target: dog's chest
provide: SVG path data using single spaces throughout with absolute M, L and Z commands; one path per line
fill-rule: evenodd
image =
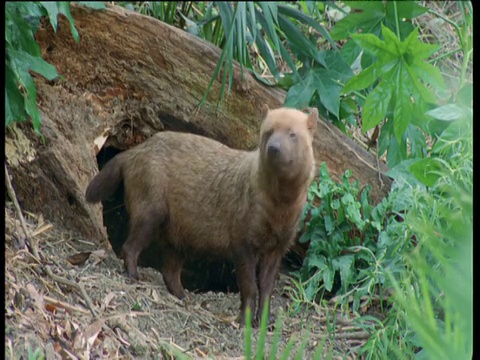
M 295 235 L 298 224 L 299 216 L 292 213 L 281 213 L 274 216 L 268 216 L 268 214 L 263 214 L 265 215 L 260 221 L 256 233 L 254 236 L 254 245 L 263 252 L 267 252 L 276 250 L 280 250 L 282 251 L 289 247 Z

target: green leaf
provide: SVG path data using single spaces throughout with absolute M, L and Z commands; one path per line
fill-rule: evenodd
M 442 164 L 438 159 L 434 158 L 425 158 L 415 162 L 410 166 L 410 170 L 418 180 L 427 186 L 430 187 L 434 186 L 437 181 L 440 177 L 441 173 L 444 168 Z
M 457 98 L 457 102 L 460 107 L 468 108 L 472 108 L 473 104 L 472 102 L 473 98 L 473 84 L 466 84 L 459 90 Z
M 19 3 L 10 2 L 6 2 L 6 13 L 5 36 L 7 43 L 13 47 L 18 49 L 22 49 L 33 55 L 40 56 L 41 54 L 40 49 L 35 40 L 30 24 L 25 21 L 20 14 L 19 15 L 14 6 Z
M 408 81 L 408 73 L 404 71 L 403 67 L 399 67 L 397 71 L 394 112 L 394 133 L 399 143 L 402 141 L 402 137 L 407 128 L 410 123 L 412 115 L 412 103 L 410 97 L 410 93 L 408 87 L 405 83 L 405 81 Z
M 462 108 L 455 104 L 449 104 L 430 110 L 426 114 L 435 118 L 439 120 L 448 121 L 453 121 L 462 119 L 466 118 L 466 114 Z
M 352 66 L 356 59 L 357 59 L 361 52 L 361 48 L 356 44 L 354 40 L 350 39 L 342 46 L 342 47 L 340 51 L 341 54 L 344 59 L 349 66 Z
M 10 54 L 15 60 L 15 66 L 24 71 L 32 70 L 38 73 L 43 76 L 49 80 L 52 80 L 59 76 L 54 66 L 50 64 L 44 60 L 40 57 L 35 57 L 24 51 L 10 50 Z
M 350 79 L 345 85 L 342 90 L 343 95 L 352 91 L 365 89 L 373 84 L 380 76 L 380 72 L 377 64 L 374 64 L 369 67 Z
M 386 46 L 391 53 L 392 57 L 397 58 L 401 57 L 405 52 L 404 45 L 396 35 L 387 27 L 382 24 L 382 34 L 384 38 L 384 42 Z
M 25 110 L 31 118 L 35 130 L 40 136 L 40 129 L 41 119 L 39 111 L 36 102 L 37 94 L 34 80 L 33 79 L 28 72 L 20 71 L 19 75 L 20 75 L 19 79 L 21 84 L 24 88 L 26 90 L 26 94 L 24 95 L 25 103 Z
M 342 81 L 340 82 L 346 83 L 354 74 L 350 67 L 338 51 L 330 51 L 324 50 L 320 52 L 326 63 L 328 71 L 328 76 L 335 82 Z
M 330 292 L 331 291 L 333 286 L 334 276 L 335 273 L 330 267 L 326 266 L 323 268 L 322 275 L 322 276 L 324 284 L 326 290 Z
M 321 66 L 327 67 L 327 66 L 323 58 L 318 51 L 316 45 L 311 42 L 292 22 L 282 15 L 278 15 L 278 20 L 279 26 L 287 39 L 290 46 L 295 48 L 299 53 L 303 54 L 308 57 L 316 60 Z
M 387 167 L 392 168 L 399 163 L 407 158 L 407 152 L 406 145 L 402 138 L 402 143 L 397 142 L 396 137 L 391 135 L 389 140 L 387 158 Z
M 397 1 L 396 5 L 397 7 L 397 13 L 400 20 L 405 19 L 409 20 L 419 16 L 427 12 L 429 8 L 418 5 L 416 1 Z M 393 3 L 387 1 L 387 13 L 391 11 L 392 15 L 394 14 L 393 7 Z
M 324 219 L 325 223 L 325 228 L 327 232 L 327 236 L 328 236 L 332 233 L 335 228 L 335 225 L 333 221 L 332 222 L 332 217 L 329 215 L 325 215 Z
M 309 256 L 308 259 L 308 263 L 309 267 L 313 268 L 314 267 L 320 270 L 322 270 L 325 266 L 326 268 L 326 260 L 324 256 Z
M 379 27 L 385 17 L 385 6 L 380 1 L 348 1 L 344 3 L 352 9 L 363 10 L 360 12 L 351 11 L 349 15 L 337 22 L 330 32 L 333 39 L 338 40 L 344 39 L 361 29 L 365 33 L 374 33 L 379 34 Z M 376 28 L 378 32 L 374 32 Z
M 7 126 L 13 121 L 22 121 L 26 120 L 27 114 L 24 108 L 24 99 L 17 86 L 15 76 L 10 66 L 7 65 L 5 71 L 5 93 L 6 115 L 5 121 Z
M 273 47 L 275 51 L 281 55 L 281 56 L 292 70 L 294 75 L 298 77 L 297 69 L 293 60 L 291 56 L 282 43 L 279 39 L 275 30 L 275 25 L 272 18 L 270 11 L 269 11 L 267 16 L 264 9 L 264 13 L 256 11 L 256 16 L 262 28 L 271 40 L 273 43 Z
M 48 2 L 42 1 L 44 2 L 40 2 L 40 3 L 47 12 L 50 22 L 55 32 L 57 31 L 57 26 L 59 10 L 56 2 Z
M 79 42 L 79 35 L 77 29 L 76 29 L 74 24 L 74 20 L 70 12 L 70 3 L 68 2 L 57 2 L 59 12 L 66 16 L 69 21 L 72 34 L 72 35 L 76 42 Z
M 368 52 L 372 55 L 377 57 L 385 52 L 390 52 L 392 51 L 390 47 L 386 45 L 386 43 L 381 40 L 373 34 L 353 34 L 351 37 L 362 49 Z M 392 56 L 396 54 L 392 52 Z
M 340 96 L 341 86 L 331 78 L 332 72 L 328 70 L 320 68 L 318 68 L 310 73 L 313 78 L 313 82 L 319 95 L 320 101 L 330 113 L 334 115 L 338 120 L 339 114 L 340 100 Z
M 337 45 L 327 30 L 311 17 L 306 15 L 302 12 L 295 9 L 291 7 L 283 5 L 278 5 L 278 12 L 284 15 L 288 16 L 297 20 L 304 24 L 312 27 L 324 36 L 330 43 L 334 49 L 337 49 Z
M 405 67 L 409 73 L 410 77 L 412 93 L 413 97 L 416 98 L 423 100 L 424 102 L 432 104 L 435 103 L 435 97 L 431 90 L 430 90 L 424 85 L 420 82 L 413 69 L 409 66 Z M 415 91 L 415 93 L 412 92 Z
M 416 75 L 420 78 L 426 83 L 431 84 L 437 91 L 445 89 L 445 83 L 440 71 L 437 67 L 425 62 L 421 62 L 416 59 L 413 65 L 414 70 Z
M 307 76 L 306 78 L 290 88 L 287 93 L 286 100 L 285 98 L 284 106 L 289 107 L 297 108 L 308 107 L 310 100 L 313 96 L 314 92 L 316 91 L 316 87 L 314 83 L 314 76 Z
M 410 123 L 407 128 L 405 134 L 409 142 L 410 148 L 411 158 L 422 158 L 426 156 L 427 146 L 425 136 L 421 130 L 416 126 L 415 126 Z
M 352 274 L 353 276 L 352 267 L 353 263 L 355 259 L 355 255 L 344 255 L 337 258 L 332 261 L 333 268 L 339 271 L 342 286 L 345 290 L 349 284 L 352 283 Z
M 259 2 L 260 7 L 262 10 L 263 16 L 258 19 L 260 20 L 264 20 L 261 24 L 263 28 L 274 43 L 274 47 L 278 49 L 280 48 L 279 43 L 279 38 L 275 35 L 276 33 L 275 27 L 278 22 L 277 17 L 277 6 L 275 3 L 267 2 Z
M 380 123 L 384 119 L 393 93 L 391 86 L 385 82 L 381 82 L 368 96 L 365 102 L 363 110 L 363 118 L 362 131 L 365 132 L 371 129 Z
M 97 10 L 101 10 L 106 9 L 104 2 L 90 1 L 78 1 L 80 2 L 76 2 L 80 5 L 91 8 Z
M 249 27 L 253 37 L 252 42 L 253 43 L 255 43 L 257 38 L 257 25 L 254 2 L 248 0 L 247 4 L 248 8 L 248 12 L 247 12 L 249 17 L 247 21 L 250 23 Z

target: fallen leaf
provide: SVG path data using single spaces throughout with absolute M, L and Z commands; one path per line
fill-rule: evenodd
M 110 293 L 106 295 L 102 302 L 104 309 L 106 309 L 109 305 L 112 299 L 116 296 L 114 292 L 110 292 Z
M 45 308 L 43 297 L 36 289 L 32 283 L 27 283 L 26 288 L 30 297 L 33 301 L 34 306 L 41 311 L 44 316 L 45 314 L 44 310 Z
M 103 249 L 98 249 L 100 250 L 96 250 L 91 253 L 91 254 L 103 259 L 107 257 L 107 254 L 105 250 Z
M 44 218 L 42 213 L 41 212 L 38 216 L 38 221 L 37 219 L 38 226 L 39 226 L 43 225 L 44 221 Z
M 90 350 L 103 326 L 106 321 L 102 319 L 98 319 L 90 325 L 83 331 L 79 330 L 77 333 L 73 342 L 74 349 L 81 350 L 85 350 L 87 356 Z
M 108 138 L 110 128 L 106 128 L 103 133 L 94 140 L 94 148 L 95 154 L 98 154 L 103 147 L 103 146 Z
M 152 296 L 155 302 L 158 302 L 160 299 L 160 297 L 158 293 L 155 289 L 152 289 Z
M 105 320 L 101 319 L 99 319 L 93 323 L 85 330 L 84 335 L 86 339 L 87 345 L 87 350 L 90 351 L 90 349 L 93 345 L 105 322 Z
M 45 305 L 45 309 L 49 312 L 53 313 L 53 314 L 57 313 L 58 310 L 57 309 L 55 305 L 49 303 Z
M 64 335 L 70 340 L 72 337 L 72 326 L 70 321 L 68 320 L 65 321 L 64 330 Z
M 81 252 L 76 254 L 75 254 L 67 258 L 67 260 L 70 264 L 79 266 L 83 265 L 90 256 L 92 252 Z

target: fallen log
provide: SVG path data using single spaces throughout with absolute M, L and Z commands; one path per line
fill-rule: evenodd
M 106 10 L 98 11 L 72 5 L 72 13 L 81 40 L 77 44 L 72 37 L 67 19 L 60 17 L 56 34 L 46 20 L 36 34 L 44 59 L 54 65 L 61 77 L 53 83 L 37 77 L 38 103 L 42 116 L 41 130 L 46 139 L 43 144 L 27 123 L 7 129 L 6 144 L 6 159 L 13 178 L 14 186 L 22 208 L 34 212 L 40 212 L 50 220 L 60 222 L 84 236 L 101 242 L 107 239 L 100 206 L 85 203 L 84 191 L 89 181 L 98 171 L 97 155 L 102 147 L 123 150 L 133 146 L 160 130 L 186 131 L 208 136 L 236 149 L 252 149 L 257 145 L 259 128 L 264 107 L 275 108 L 282 106 L 286 93 L 280 89 L 262 84 L 247 72 L 242 80 L 240 66 L 235 65 L 232 92 L 220 103 L 221 76 L 215 81 L 204 106 L 198 107 L 222 52 L 217 47 L 182 30 L 153 19 L 109 4 Z M 377 203 L 389 192 L 391 180 L 383 174 L 387 168 L 372 155 L 328 122 L 321 121 L 317 128 L 314 150 L 318 166 L 325 161 L 333 178 L 338 179 L 349 168 L 362 184 L 370 184 L 372 200 Z

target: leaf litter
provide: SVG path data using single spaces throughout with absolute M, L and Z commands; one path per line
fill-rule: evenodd
M 124 273 L 122 260 L 117 258 L 112 249 L 101 249 L 90 239 L 84 239 L 71 230 L 44 221 L 41 216 L 26 212 L 25 221 L 31 240 L 35 242 L 43 262 L 48 265 L 55 278 L 50 276 L 27 249 L 14 249 L 14 233 L 23 233 L 12 204 L 6 202 L 5 213 L 6 225 L 5 238 L 5 355 L 7 359 L 20 359 L 36 352 L 44 354 L 49 359 L 126 359 L 143 358 L 168 359 L 185 358 L 244 359 L 244 328 L 235 321 L 240 302 L 238 293 L 207 292 L 203 293 L 188 292 L 189 300 L 183 303 L 168 292 L 158 271 L 150 268 L 139 268 L 143 281 L 134 282 L 128 279 Z M 308 341 L 303 358 L 311 357 L 319 344 L 327 337 L 326 348 L 331 346 L 334 354 L 355 358 L 354 350 L 366 340 L 366 333 L 341 316 L 340 312 L 336 316 L 336 327 L 324 314 L 335 314 L 335 305 L 305 309 L 295 315 L 289 310 L 292 304 L 286 289 L 292 286 L 289 276 L 280 273 L 272 298 L 272 313 L 283 312 L 283 325 L 280 332 L 279 351 L 283 350 L 292 336 L 297 338 L 297 348 L 308 333 Z M 54 279 L 62 278 L 83 286 L 95 310 L 96 317 L 90 312 L 85 298 L 75 289 Z M 270 329 L 267 333 L 265 349 L 267 355 L 275 332 Z M 328 336 L 327 325 L 334 328 L 338 338 Z M 259 330 L 253 329 L 252 343 L 254 348 Z

